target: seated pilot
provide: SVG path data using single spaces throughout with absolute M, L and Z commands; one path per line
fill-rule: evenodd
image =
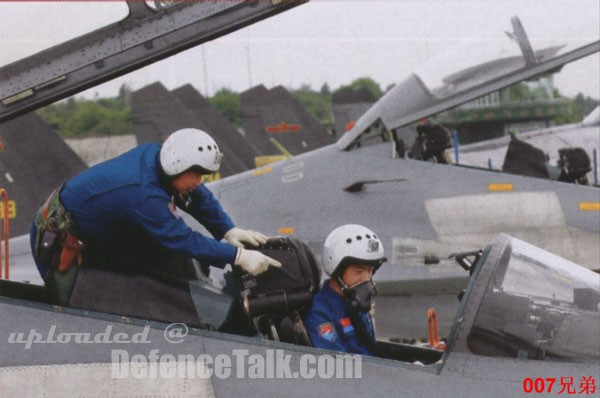
M 349 224 L 337 228 L 330 233 L 324 244 L 322 259 L 323 270 L 332 278 L 325 281 L 321 289 L 313 296 L 312 306 L 303 319 L 307 333 L 315 347 L 335 350 L 344 352 L 371 355 L 372 351 L 370 347 L 374 341 L 373 324 L 369 313 L 376 290 L 372 277 L 375 272 L 385 261 L 383 244 L 374 232 L 363 226 L 353 224 Z

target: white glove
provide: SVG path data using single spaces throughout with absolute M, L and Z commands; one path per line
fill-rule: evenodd
M 282 265 L 280 262 L 257 251 L 239 248 L 236 257 L 234 264 L 240 266 L 244 270 L 252 275 L 256 276 L 267 270 L 269 266 L 281 267 Z
M 258 232 L 250 230 L 245 230 L 235 227 L 227 232 L 224 236 L 224 239 L 229 243 L 237 247 L 242 248 L 244 247 L 243 242 L 244 242 L 256 247 L 262 244 L 267 244 L 268 237 Z

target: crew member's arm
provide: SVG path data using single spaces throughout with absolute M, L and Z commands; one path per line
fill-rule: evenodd
M 140 200 L 136 201 L 136 205 L 129 209 L 125 215 L 130 221 L 140 226 L 153 236 L 163 246 L 183 253 L 211 265 L 223 268 L 227 264 L 238 265 L 251 274 L 257 275 L 267 270 L 269 266 L 281 267 L 281 263 L 259 252 L 236 247 L 231 244 L 222 242 L 205 236 L 193 230 L 173 211 L 169 207 L 165 195 L 159 194 L 152 194 Z M 208 218 L 211 231 L 217 238 L 221 236 L 222 230 L 233 224 L 229 218 L 222 210 L 219 204 L 214 200 L 220 210 L 223 217 Z
M 225 212 L 220 204 L 209 189 L 202 185 L 190 194 L 190 204 L 183 209 L 190 214 L 208 230 L 215 238 L 219 240 L 223 238 L 229 243 L 240 248 L 244 248 L 244 242 L 253 246 L 258 246 L 267 242 L 268 237 L 258 232 L 250 230 L 246 230 L 235 227 L 229 216 Z
M 234 264 L 238 249 L 232 245 L 205 236 L 191 229 L 180 217 L 170 210 L 165 195 L 155 194 L 142 198 L 123 215 L 134 223 L 140 226 L 150 234 L 162 245 L 170 249 L 177 250 L 189 256 L 206 262 L 215 266 L 223 267 L 227 264 Z M 220 239 L 229 227 L 233 226 L 231 219 L 221 210 L 223 216 L 210 218 L 207 214 L 207 228 L 215 237 Z

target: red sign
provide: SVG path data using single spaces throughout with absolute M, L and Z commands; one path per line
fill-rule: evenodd
M 287 124 L 284 122 L 282 122 L 278 125 L 268 126 L 265 128 L 266 132 L 271 134 L 274 133 L 279 133 L 298 132 L 300 131 L 302 127 L 298 124 Z

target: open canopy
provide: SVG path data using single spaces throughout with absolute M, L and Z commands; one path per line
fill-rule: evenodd
M 367 111 L 356 123 L 353 128 L 339 139 L 337 145 L 343 151 L 369 139 L 379 136 L 385 137 L 387 132 L 413 123 L 419 120 L 447 110 L 521 81 L 531 79 L 543 74 L 556 71 L 566 64 L 596 52 L 600 51 L 600 42 L 596 37 L 577 33 L 578 26 L 569 26 L 559 31 L 550 31 L 545 27 L 536 30 L 534 26 L 532 31 L 537 33 L 531 41 L 517 17 L 513 17 L 510 23 L 489 34 L 482 34 L 481 40 L 470 40 L 429 61 L 393 88 Z

